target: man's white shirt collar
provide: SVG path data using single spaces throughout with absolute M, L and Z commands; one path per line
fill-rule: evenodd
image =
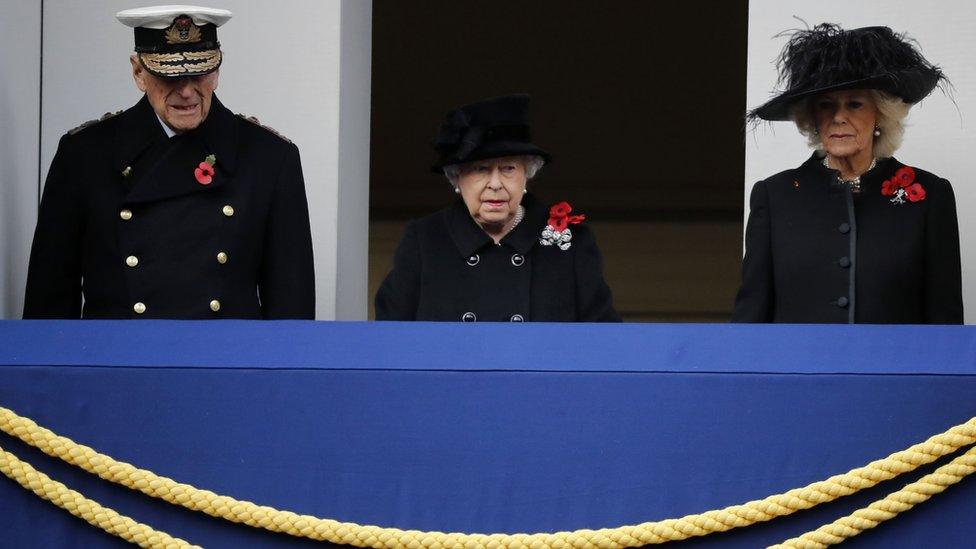
M 157 119 L 164 130 L 168 138 L 173 138 L 177 133 L 172 129 L 160 118 L 158 114 L 156 114 Z

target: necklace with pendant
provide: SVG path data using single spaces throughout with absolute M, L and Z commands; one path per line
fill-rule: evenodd
M 847 179 L 843 179 L 838 171 L 837 179 L 839 183 L 849 186 L 851 190 L 851 192 L 856 194 L 860 193 L 860 175 L 848 180 Z M 827 155 L 823 157 L 822 165 L 828 169 L 832 169 L 829 163 Z M 867 173 L 876 167 L 876 158 L 873 158 L 869 168 L 864 172 Z

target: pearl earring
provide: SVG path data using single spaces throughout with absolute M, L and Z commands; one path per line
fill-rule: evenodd
M 460 194 L 460 190 L 457 186 L 456 188 L 455 186 L 454 191 L 456 194 Z
M 877 137 L 881 135 L 881 130 L 879 126 L 875 126 L 873 134 L 876 138 Z

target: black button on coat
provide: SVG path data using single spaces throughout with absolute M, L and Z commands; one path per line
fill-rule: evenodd
M 620 317 L 614 309 L 611 292 L 603 277 L 601 256 L 593 234 L 585 222 L 570 226 L 572 233 L 571 245 L 567 250 L 539 244 L 540 236 L 548 221 L 548 209 L 528 193 L 521 202 L 526 211 L 523 220 L 497 245 L 472 219 L 463 201 L 459 199 L 451 206 L 432 215 L 409 223 L 395 254 L 393 269 L 382 284 L 375 298 L 376 320 L 479 321 L 575 321 L 586 322 L 619 321 Z
M 883 180 L 891 179 L 902 164 L 894 159 L 880 159 L 874 169 L 861 176 L 861 193 L 855 194 L 837 181 L 837 172 L 824 167 L 816 154 L 798 168 L 785 171 L 755 184 L 750 198 L 751 210 L 746 230 L 746 250 L 742 270 L 742 285 L 736 298 L 733 322 L 922 324 L 963 322 L 959 237 L 955 201 L 950 183 L 934 174 L 915 168 L 915 179 L 926 191 L 924 200 L 897 204 L 881 193 Z
M 24 318 L 160 318 L 185 319 L 239 318 L 314 318 L 314 275 L 307 204 L 298 148 L 271 131 L 233 114 L 214 97 L 207 119 L 194 131 L 168 139 L 147 98 L 119 115 L 63 136 L 48 174 L 31 252 Z M 210 154 L 216 157 L 215 174 L 209 186 L 199 183 L 193 171 Z

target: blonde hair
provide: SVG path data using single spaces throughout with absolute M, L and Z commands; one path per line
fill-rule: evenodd
M 881 134 L 873 139 L 873 157 L 878 158 L 887 158 L 893 156 L 895 151 L 901 146 L 904 135 L 906 125 L 905 121 L 912 105 L 905 102 L 900 98 L 879 90 L 869 90 L 877 109 L 876 124 Z M 815 119 L 812 113 L 812 106 L 813 96 L 798 101 L 791 106 L 791 117 L 802 135 L 806 137 L 809 145 L 822 154 L 822 143 L 816 127 Z

